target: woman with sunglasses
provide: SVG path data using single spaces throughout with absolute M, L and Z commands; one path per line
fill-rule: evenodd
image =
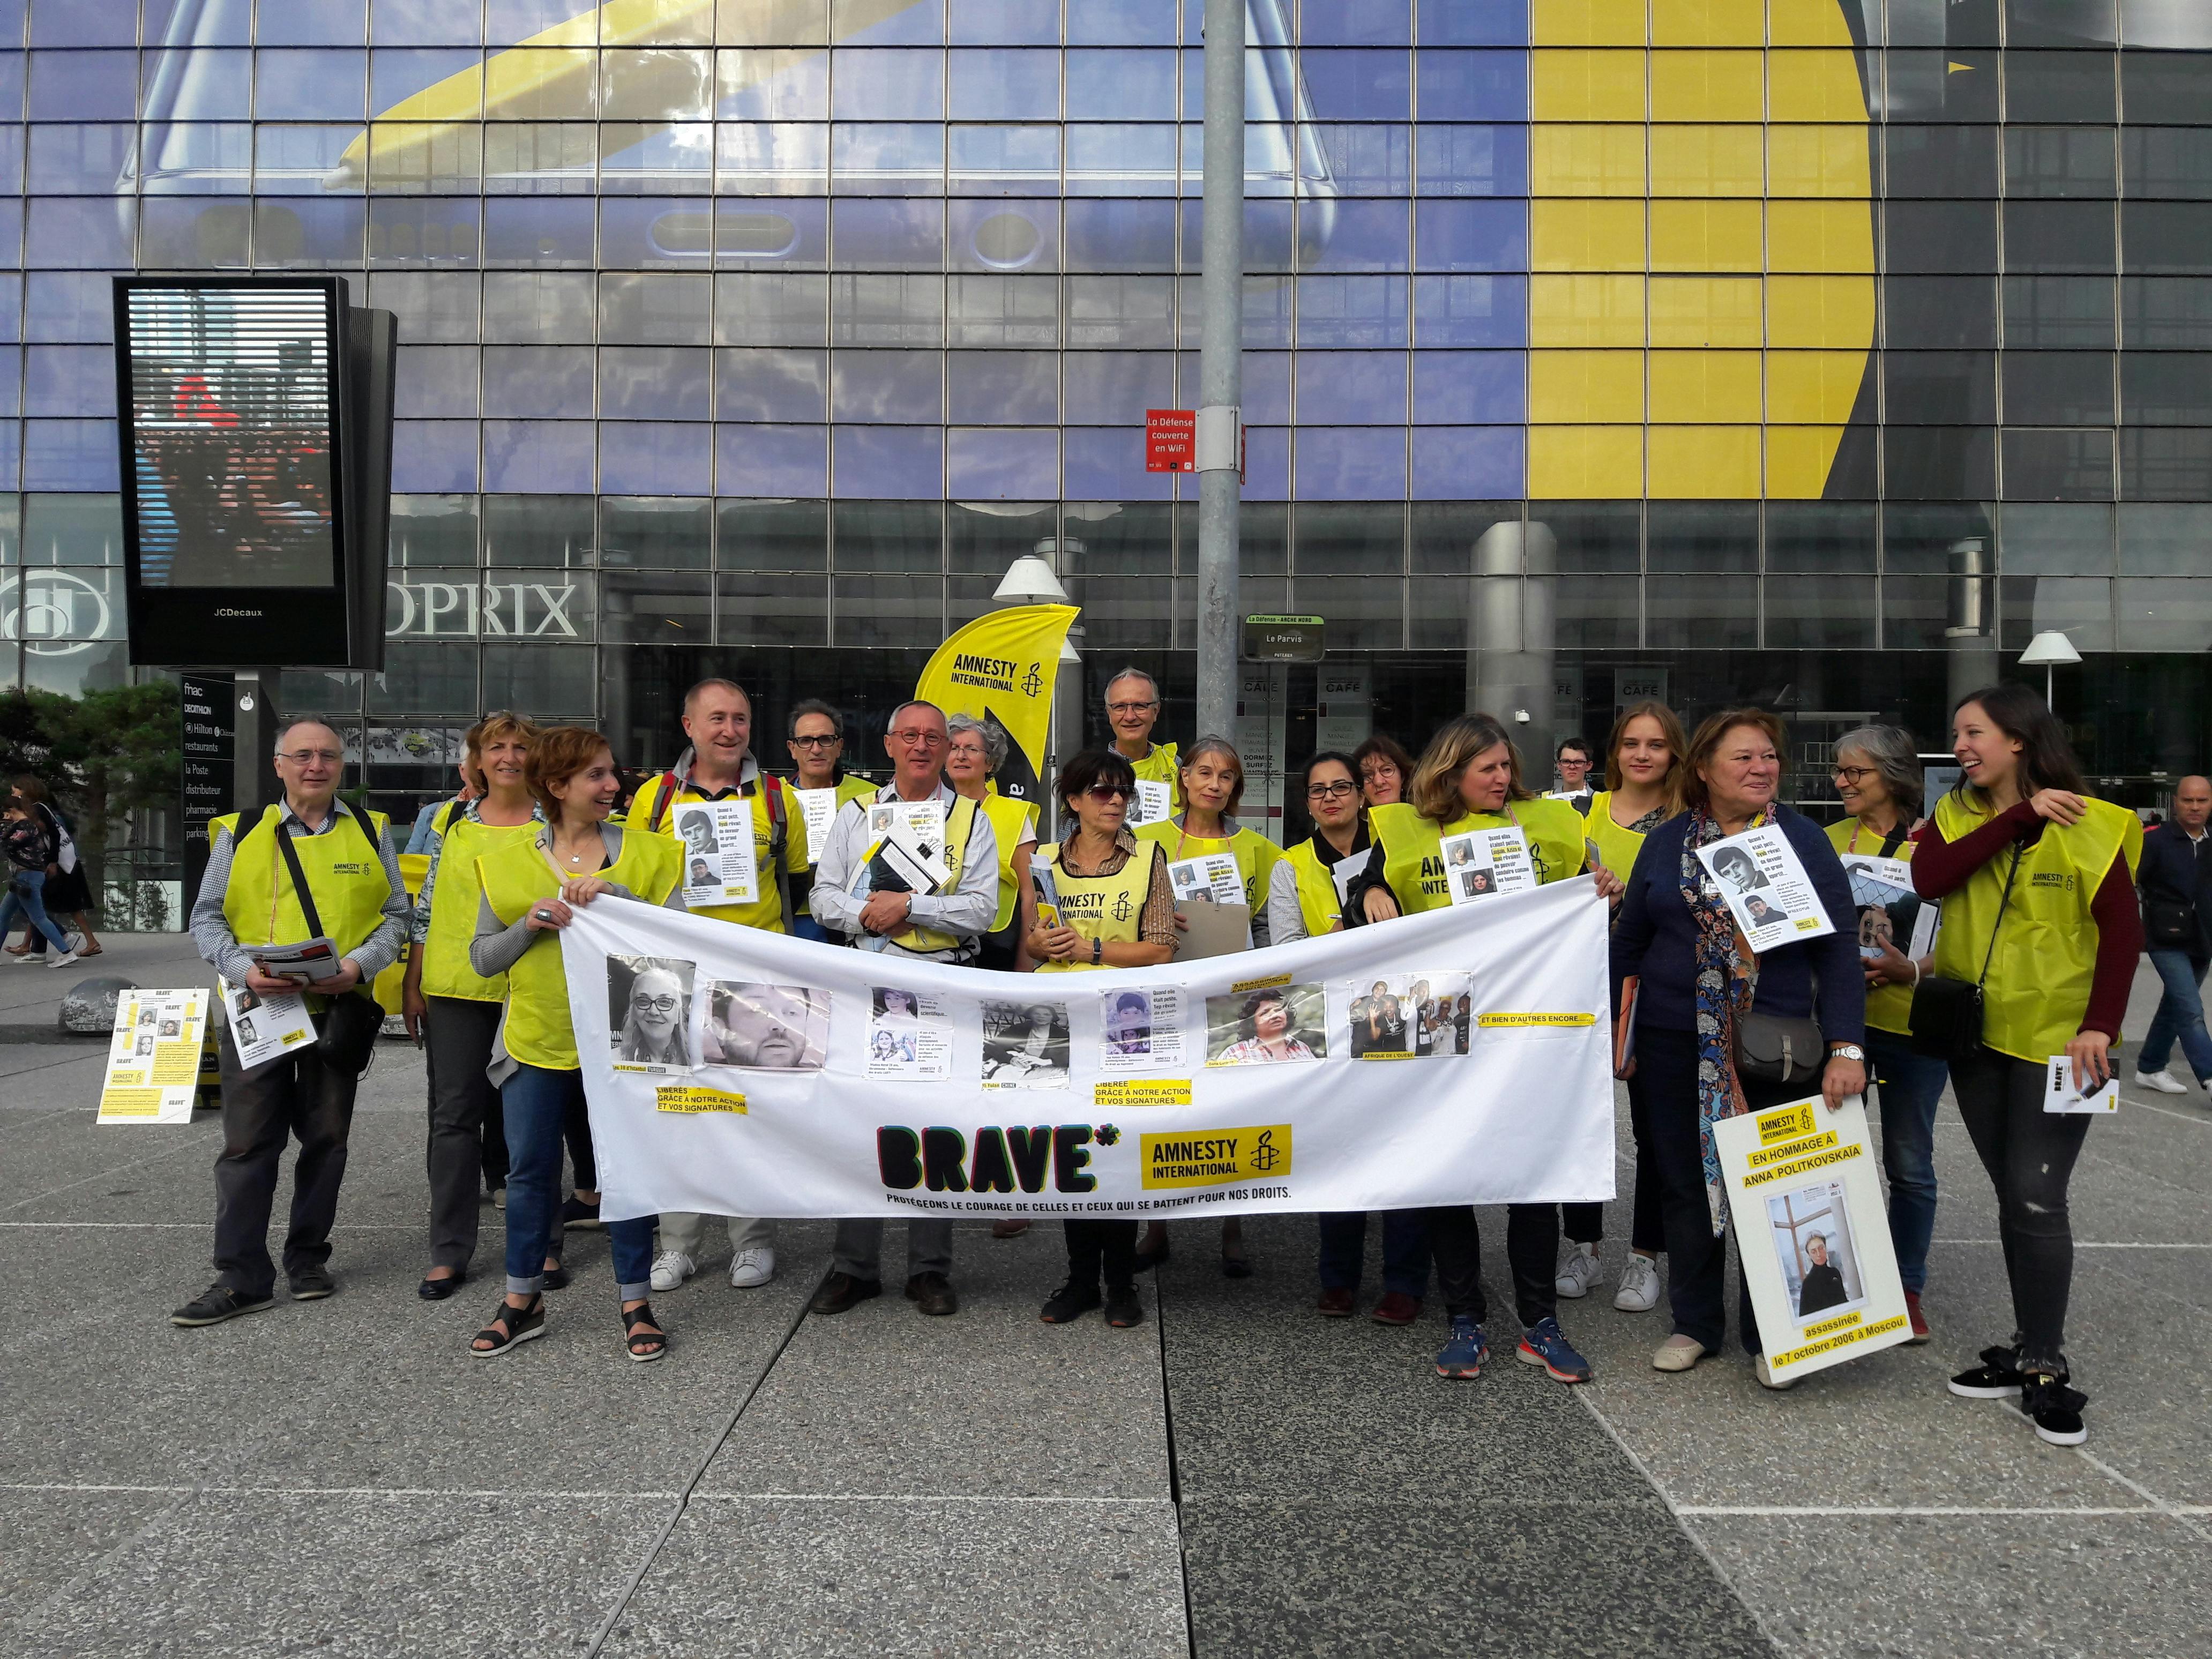
M 1091 750 L 1077 754 L 1060 773 L 1054 793 L 1076 826 L 1063 841 L 1037 847 L 1036 859 L 1049 868 L 1057 911 L 1042 909 L 1030 865 L 1023 865 L 1025 906 L 1034 918 L 1024 943 L 1039 974 L 1160 965 L 1174 953 L 1174 902 L 1164 854 L 1156 845 L 1146 845 L 1124 826 L 1137 778 L 1127 758 L 1113 750 Z M 1144 1316 L 1133 1287 L 1135 1220 L 1084 1218 L 1065 1222 L 1069 1279 L 1043 1306 L 1044 1322 L 1066 1322 L 1103 1303 L 1106 1322 L 1119 1328 L 1135 1325 Z
M 1588 854 L 1583 818 L 1568 802 L 1535 798 L 1522 782 L 1520 756 L 1504 726 L 1491 715 L 1473 713 L 1452 719 L 1435 736 L 1415 768 L 1406 803 L 1374 808 L 1370 816 L 1379 852 L 1347 896 L 1373 923 L 1449 904 L 1440 842 L 1447 836 L 1510 826 L 1522 831 L 1540 884 L 1566 879 L 1583 872 Z M 1529 1203 L 1508 1206 L 1507 1254 L 1523 1334 L 1516 1355 L 1564 1383 L 1587 1382 L 1591 1368 L 1565 1337 L 1556 1317 L 1557 1206 Z M 1472 1379 L 1487 1358 L 1479 1236 L 1472 1206 L 1449 1206 L 1426 1211 L 1430 1244 L 1446 1300 L 1452 1334 L 1435 1362 L 1441 1376 Z M 1594 872 L 1598 893 L 1609 898 L 1623 890 L 1620 878 L 1601 866 Z
M 505 1296 L 493 1318 L 471 1342 L 474 1358 L 496 1357 L 544 1334 L 544 1260 L 557 1226 L 561 1152 L 565 1115 L 584 1093 L 562 959 L 564 932 L 578 907 L 609 893 L 681 908 L 681 843 L 664 836 L 628 833 L 608 820 L 622 786 L 605 739 L 587 728 L 564 726 L 541 733 L 529 751 L 526 775 L 547 821 L 536 835 L 481 855 L 476 864 L 482 892 L 470 958 L 477 975 L 506 976 L 506 999 L 489 1073 L 500 1086 L 510 1152 Z M 648 1304 L 655 1219 L 645 1217 L 606 1223 L 629 1358 L 640 1363 L 662 1358 L 669 1345 Z

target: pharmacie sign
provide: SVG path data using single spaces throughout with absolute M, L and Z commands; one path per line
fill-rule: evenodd
M 394 580 L 387 581 L 386 637 L 528 637 L 580 638 L 589 623 L 588 597 L 576 581 L 506 580 L 489 576 L 481 581 Z

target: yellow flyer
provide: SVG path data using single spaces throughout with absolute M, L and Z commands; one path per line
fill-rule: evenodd
M 199 1076 L 201 1051 L 206 1028 L 209 993 L 203 989 L 165 991 L 131 990 L 119 995 L 97 1121 L 101 1124 L 189 1123 Z

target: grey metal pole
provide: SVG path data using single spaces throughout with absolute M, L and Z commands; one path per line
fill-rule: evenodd
M 1206 0 L 1200 393 L 1196 450 L 1200 491 L 1200 537 L 1197 624 L 1197 734 L 1230 734 L 1235 713 L 1238 649 L 1238 577 L 1240 504 L 1242 294 L 1245 162 L 1245 50 L 1247 0 Z

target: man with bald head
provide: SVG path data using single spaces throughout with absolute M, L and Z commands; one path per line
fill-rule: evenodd
M 2135 1079 L 2137 1087 L 2169 1095 L 2190 1091 L 2166 1067 L 2176 1039 L 2200 1086 L 2212 1088 L 2212 1040 L 2204 1020 L 2201 988 L 2212 958 L 2212 837 L 2208 837 L 2208 820 L 2212 818 L 2212 782 L 2199 775 L 2183 778 L 2175 788 L 2171 819 L 2146 835 L 2137 878 L 2149 957 L 2162 982 L 2163 994 L 2141 1047 Z

